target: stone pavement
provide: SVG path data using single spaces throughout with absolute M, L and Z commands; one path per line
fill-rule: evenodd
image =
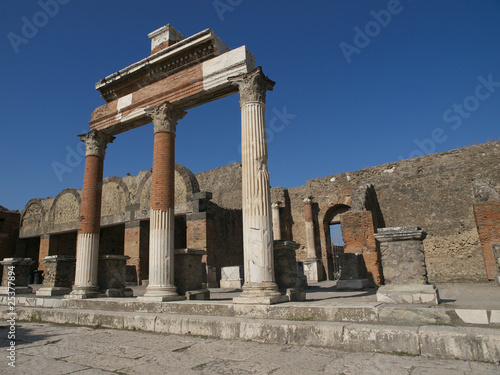
M 181 375 L 222 374 L 271 374 L 275 375 L 318 374 L 356 375 L 361 374 L 410 375 L 437 374 L 443 375 L 474 374 L 488 375 L 500 373 L 500 365 L 457 360 L 448 360 L 358 352 L 349 352 L 325 348 L 307 347 L 240 341 L 234 341 L 192 336 L 182 336 L 123 330 L 99 329 L 86 327 L 23 322 L 17 327 L 16 368 L 9 367 L 4 353 L 0 361 L 0 374 L 86 374 L 177 374 Z M 0 330 L 0 346 L 5 353 L 8 346 L 7 327 L 3 324 Z

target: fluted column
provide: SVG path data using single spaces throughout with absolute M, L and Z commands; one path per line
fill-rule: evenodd
M 239 87 L 242 126 L 242 195 L 243 225 L 244 268 L 245 282 L 242 295 L 232 301 L 236 303 L 255 303 L 268 304 L 280 302 L 281 295 L 275 282 L 274 269 L 272 224 L 269 175 L 267 165 L 267 146 L 265 120 L 265 96 L 267 90 L 272 90 L 274 83 L 265 76 L 260 67 L 249 73 L 229 78 L 230 82 Z
M 149 282 L 145 295 L 140 299 L 159 301 L 167 301 L 182 298 L 178 296 L 174 282 L 174 231 L 175 185 L 174 181 L 175 173 L 175 136 L 177 121 L 185 116 L 186 112 L 178 109 L 168 102 L 166 102 L 153 108 L 147 112 L 154 124 L 154 146 L 151 199 L 150 222 L 149 275 Z
M 79 299 L 96 297 L 98 293 L 97 277 L 98 273 L 99 241 L 102 192 L 103 170 L 103 165 L 107 144 L 112 142 L 114 137 L 103 134 L 95 130 L 93 130 L 88 133 L 79 135 L 80 140 L 86 143 L 86 159 L 80 211 L 80 218 L 77 241 L 77 254 L 75 280 L 71 293 L 65 297 Z
M 276 202 L 272 204 L 272 213 L 273 233 L 273 239 L 276 240 L 281 240 L 281 225 L 280 218 L 279 214 L 280 202 Z
M 316 243 L 315 238 L 313 217 L 312 202 L 312 197 L 308 197 L 304 199 L 305 228 L 306 232 L 307 258 L 307 261 L 314 261 L 318 260 L 316 252 Z

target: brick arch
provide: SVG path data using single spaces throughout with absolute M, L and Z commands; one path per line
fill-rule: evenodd
M 80 209 L 81 201 L 81 194 L 79 190 L 71 188 L 68 188 L 61 191 L 55 198 L 50 207 L 49 212 L 48 220 L 50 225 L 66 223 L 78 221 Z M 57 210 L 62 201 L 67 194 L 73 197 L 76 202 L 76 207 L 66 207 L 60 211 L 61 214 L 65 212 L 69 215 L 63 222 L 58 222 L 57 217 Z
M 103 216 L 126 212 L 125 211 L 126 207 L 131 204 L 130 193 L 128 186 L 125 183 L 122 178 L 113 176 L 103 179 L 103 191 L 102 198 L 101 215 Z M 121 196 L 116 196 L 114 191 L 106 191 L 110 184 L 116 184 L 120 190 Z

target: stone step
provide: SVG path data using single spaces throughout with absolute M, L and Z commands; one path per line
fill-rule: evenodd
M 63 308 L 48 308 L 16 306 L 17 321 L 24 321 L 59 323 L 118 329 L 139 330 L 168 334 L 189 335 L 234 340 L 256 341 L 269 343 L 311 346 L 357 351 L 378 352 L 405 355 L 424 356 L 496 363 L 500 358 L 500 330 L 489 328 L 433 326 L 402 326 L 321 321 L 252 318 L 240 316 L 188 315 L 183 314 L 94 310 Z M 14 316 L 4 308 L 0 314 L 4 321 Z

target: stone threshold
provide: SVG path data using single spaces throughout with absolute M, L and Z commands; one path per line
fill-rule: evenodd
M 338 322 L 416 326 L 425 325 L 441 325 L 462 327 L 473 326 L 481 327 L 500 328 L 500 310 L 468 309 L 406 305 L 394 305 L 377 302 L 367 302 L 356 304 L 317 305 L 305 302 L 290 302 L 277 305 L 260 305 L 234 304 L 228 301 L 208 300 L 201 300 L 161 302 L 151 302 L 139 301 L 134 298 L 102 298 L 75 300 L 71 300 L 59 298 L 18 296 L 16 300 L 16 306 L 43 308 L 68 309 L 80 309 L 96 311 L 131 312 L 208 316 L 243 317 L 262 319 L 275 319 L 282 320 Z M 8 305 L 7 296 L 0 296 L 0 305 Z
M 422 356 L 496 363 L 500 349 L 500 330 L 488 328 L 431 326 L 403 326 L 315 321 L 284 320 L 241 317 L 228 317 L 155 313 L 115 311 L 96 311 L 81 309 L 40 308 L 16 306 L 17 321 L 43 322 L 129 330 L 138 330 L 169 334 L 188 335 L 224 339 L 254 341 L 278 344 L 312 346 L 355 351 L 378 352 L 401 355 Z M 8 319 L 10 315 L 6 308 L 0 314 L 3 319 Z

